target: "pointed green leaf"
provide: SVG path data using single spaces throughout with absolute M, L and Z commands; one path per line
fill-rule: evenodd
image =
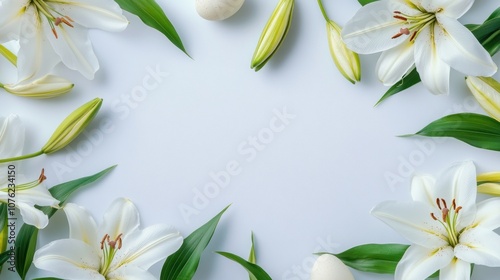
M 30 225 L 24 224 L 17 235 L 15 245 L 16 269 L 21 278 L 24 280 L 32 262 L 36 247 L 37 241 L 38 229 L 35 227 Z M 71 195 L 80 188 L 96 181 L 111 171 L 116 166 L 112 166 L 96 174 L 68 182 L 55 186 L 49 190 L 53 197 L 60 201 L 60 206 L 62 206 Z M 43 212 L 47 214 L 50 219 L 59 209 L 49 207 L 39 207 Z
M 248 271 L 249 274 L 255 278 L 253 279 L 262 280 L 272 280 L 272 278 L 259 266 L 255 264 L 251 263 L 236 255 L 226 252 L 215 252 L 239 264 Z
M 413 70 L 390 88 L 375 105 L 376 106 L 388 98 L 398 93 L 407 89 L 420 82 L 421 80 L 419 75 L 416 69 L 413 69 Z
M 13 251 L 9 250 L 7 250 L 3 252 L 0 255 L 0 267 L 9 260 L 10 256 L 12 255 Z
M 396 244 L 366 244 L 354 247 L 338 254 L 331 254 L 338 258 L 348 266 L 360 271 L 387 274 L 394 274 L 397 264 L 400 260 L 410 245 Z
M 500 7 L 496 9 L 487 19 L 488 20 L 495 18 L 499 18 L 500 16 Z
M 208 245 L 215 231 L 220 219 L 229 206 L 228 206 L 208 222 L 196 230 L 187 237 L 178 251 L 167 258 L 163 266 L 161 273 L 160 280 L 191 280 L 195 274 L 199 264 L 203 251 Z
M 251 263 L 256 264 L 256 256 L 254 242 L 254 235 L 252 231 L 251 238 L 251 248 L 248 260 Z
M 432 137 L 452 137 L 478 148 L 500 151 L 500 122 L 488 116 L 471 113 L 462 113 L 446 116 L 431 123 L 415 134 L 418 135 Z
M 38 229 L 35 227 L 30 225 L 24 224 L 18 234 L 16 238 L 15 245 L 15 265 L 18 275 L 24 280 L 32 263 L 33 257 L 36 249 L 37 241 Z
M 116 167 L 116 165 L 108 168 L 100 172 L 93 175 L 81 178 L 71 181 L 60 184 L 53 187 L 49 189 L 49 191 L 53 197 L 60 201 L 60 206 L 62 206 L 73 193 L 82 187 L 86 186 L 98 180 L 107 174 Z M 58 209 L 50 207 L 40 207 L 40 209 L 50 217 L 56 213 Z
M 365 5 L 370 3 L 373 2 L 378 1 L 376 0 L 358 0 L 360 4 L 364 6 Z
M 186 54 L 188 55 L 184 47 L 180 37 L 177 32 L 173 25 L 167 17 L 161 7 L 153 0 L 143 0 L 139 1 L 135 0 L 114 0 L 119 4 L 121 8 L 131 13 L 136 15 L 147 25 L 159 31 L 165 35 L 172 43 Z
M 252 231 L 251 236 L 251 247 L 249 256 L 248 261 L 249 262 L 253 264 L 256 264 L 256 255 L 254 241 L 254 235 Z M 249 273 L 249 279 L 252 280 L 259 280 L 251 273 Z

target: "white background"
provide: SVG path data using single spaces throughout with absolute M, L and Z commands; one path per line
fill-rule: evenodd
M 70 201 L 90 209 L 98 223 L 109 205 L 116 197 L 128 197 L 135 202 L 141 214 L 143 227 L 158 223 L 172 224 L 186 236 L 214 216 L 227 205 L 233 204 L 224 215 L 210 245 L 205 252 L 195 279 L 248 279 L 246 272 L 240 266 L 212 252 L 228 251 L 246 258 L 250 248 L 250 233 L 254 231 L 258 262 L 274 279 L 308 279 L 315 251 L 339 252 L 363 243 L 407 243 L 404 239 L 369 213 L 372 207 L 384 200 L 409 200 L 409 180 L 414 173 L 437 174 L 456 161 L 473 160 L 480 172 L 500 170 L 497 152 L 481 150 L 452 139 L 400 138 L 395 136 L 416 132 L 432 121 L 451 113 L 466 111 L 483 112 L 472 98 L 460 73 L 452 71 L 450 96 L 433 96 L 420 84 L 374 107 L 387 88 L 379 83 L 373 72 L 378 55 L 362 56 L 363 75 L 361 84 L 353 85 L 346 81 L 335 68 L 329 53 L 324 20 L 315 1 L 297 1 L 291 29 L 281 48 L 264 68 L 256 73 L 250 69 L 250 61 L 261 32 L 276 3 L 264 0 L 249 0 L 235 16 L 223 22 L 207 22 L 197 15 L 193 1 L 160 1 L 161 5 L 178 30 L 192 59 L 178 50 L 161 34 L 143 25 L 138 18 L 126 13 L 131 25 L 122 33 L 90 32 L 101 67 L 92 82 L 61 66 L 56 71 L 77 85 L 69 95 L 53 100 L 28 100 L 1 93 L 0 111 L 3 116 L 14 113 L 20 115 L 27 128 L 26 152 L 34 152 L 42 146 L 60 122 L 75 108 L 96 97 L 104 98 L 102 110 L 87 131 L 66 149 L 55 154 L 26 161 L 20 167 L 29 178 L 36 178 L 40 169 L 45 168 L 48 187 L 95 173 L 114 164 L 119 166 L 104 179 L 74 195 Z M 249 149 L 249 138 L 266 132 L 276 110 L 295 115 L 281 132 L 275 132 L 265 147 L 252 158 L 238 150 L 239 146 Z M 231 160 L 239 163 L 241 173 L 230 178 L 230 183 L 202 205 L 192 205 L 207 184 L 214 182 L 209 173 L 223 171 Z M 344 1 L 325 1 L 325 7 L 331 17 L 343 26 L 359 7 L 356 0 Z M 40 244 L 68 236 L 64 213 L 58 213 L 41 233 Z M 464 23 L 481 23 L 498 5 L 499 1 L 478 0 L 468 14 L 460 20 Z M 142 94 L 138 93 L 150 71 L 157 68 L 164 74 L 155 87 Z M 473 279 L 491 279 L 499 270 L 476 266 Z M 357 279 L 389 279 L 393 277 L 352 271 Z M 17 279 L 16 275 L 4 269 L 1 279 Z M 48 274 L 32 268 L 29 278 Z M 183 214 L 182 207 L 194 207 L 196 214 Z M 159 262 L 150 270 L 157 276 L 162 269 Z M 2 63 L 2 72 L 12 72 L 12 68 Z M 104 129 L 101 123 L 107 123 L 110 129 Z

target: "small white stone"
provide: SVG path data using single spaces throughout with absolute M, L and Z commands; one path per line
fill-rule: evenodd
M 317 259 L 312 269 L 310 280 L 355 280 L 351 272 L 348 268 L 341 260 L 334 256 L 329 254 L 323 254 Z
M 235 14 L 239 10 L 243 4 L 245 0 L 195 0 L 195 4 L 196 10 L 201 17 L 208 20 L 223 20 L 228 18 Z

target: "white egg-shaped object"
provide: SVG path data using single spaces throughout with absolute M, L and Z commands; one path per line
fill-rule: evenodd
M 239 10 L 243 4 L 245 0 L 195 0 L 195 5 L 197 13 L 203 18 L 209 20 L 223 20 L 228 18 L 235 14 Z
M 345 264 L 341 260 L 334 256 L 329 254 L 323 254 L 317 259 L 311 271 L 311 280 L 355 280 L 351 272 Z

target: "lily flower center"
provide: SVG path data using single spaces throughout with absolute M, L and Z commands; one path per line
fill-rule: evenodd
M 394 11 L 393 16 L 394 18 L 404 22 L 405 26 L 406 27 L 400 28 L 400 31 L 390 38 L 394 39 L 398 38 L 404 35 L 410 36 L 410 41 L 414 41 L 420 32 L 426 27 L 435 23 L 436 21 L 436 13 L 442 12 L 442 9 L 438 9 L 436 12 L 432 12 L 422 11 L 422 13 L 415 15 L 408 15 L 400 11 Z
M 102 275 L 106 275 L 109 271 L 111 266 L 111 264 L 116 254 L 116 252 L 122 248 L 122 235 L 124 234 L 119 234 L 114 240 L 110 240 L 110 238 L 109 234 L 105 234 L 105 235 L 100 243 L 101 245 L 100 247 L 103 252 L 103 256 L 100 271 L 99 271 Z
M 462 208 L 461 206 L 457 206 L 455 199 L 452 200 L 451 209 L 449 209 L 445 200 L 441 198 L 437 198 L 436 201 L 438 208 L 441 212 L 441 220 L 433 213 L 430 214 L 433 220 L 438 221 L 445 229 L 447 233 L 448 243 L 454 248 L 459 242 L 460 232 L 457 231 L 457 221 L 459 213 Z
M 42 15 L 45 16 L 49 24 L 56 39 L 59 37 L 56 30 L 56 26 L 60 26 L 61 24 L 65 24 L 65 25 L 73 28 L 74 27 L 72 23 L 74 22 L 70 17 L 62 14 L 53 8 L 44 1 L 46 0 L 31 0 L 31 4 L 35 6 L 35 8 L 40 16 Z

